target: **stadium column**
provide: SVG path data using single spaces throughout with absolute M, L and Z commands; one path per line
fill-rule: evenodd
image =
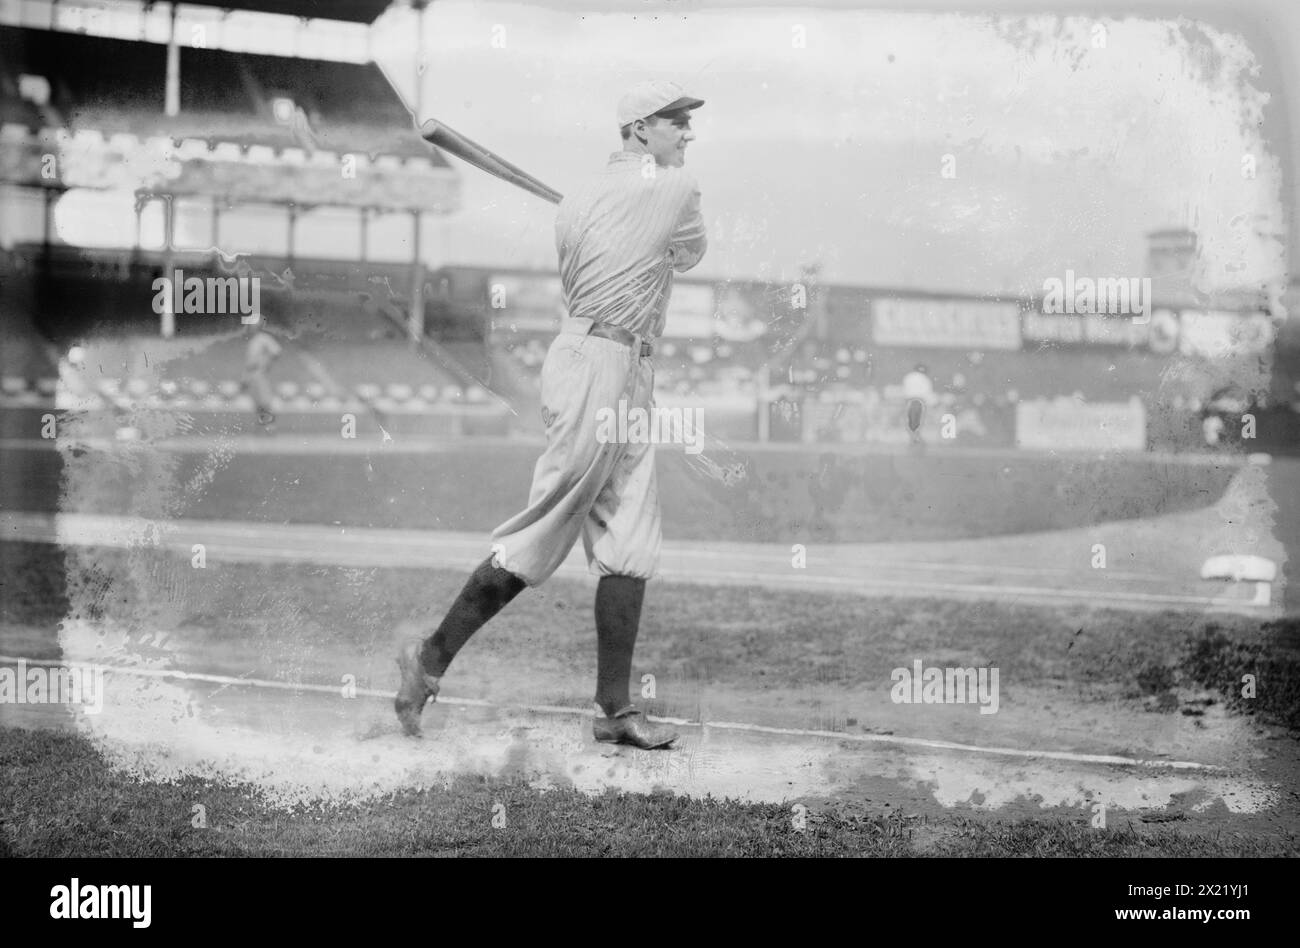
M 54 187 L 43 188 L 43 251 L 44 257 L 43 264 L 48 266 L 51 242 L 51 237 L 55 230 L 54 215 L 56 200 Z
M 174 242 L 174 195 L 162 195 L 164 212 L 163 217 L 164 233 L 163 274 L 170 282 L 175 271 L 173 254 Z M 160 317 L 160 335 L 167 340 L 175 335 L 175 317 L 173 306 L 174 293 L 167 293 Z
M 174 117 L 179 114 L 180 104 L 179 48 L 176 37 L 177 4 L 171 4 L 169 37 L 167 47 L 164 112 L 167 117 Z
M 411 342 L 422 343 L 425 323 L 423 289 L 425 278 L 423 263 L 421 257 L 421 232 L 422 216 L 418 209 L 413 214 L 413 245 L 411 306 L 408 330 Z M 423 90 L 425 78 L 424 60 L 425 54 L 425 11 L 429 0 L 412 0 L 417 17 L 414 96 L 416 121 L 423 121 Z
M 424 118 L 423 107 L 423 90 L 425 78 L 425 12 L 430 0 L 412 0 L 412 4 L 415 9 L 417 17 L 414 95 L 415 115 L 417 122 L 422 122 Z M 367 32 L 373 32 L 373 27 Z
M 419 210 L 414 210 L 413 215 L 413 247 L 411 309 L 409 315 L 409 336 L 412 342 L 420 342 L 424 334 L 424 269 L 421 257 L 421 228 L 422 218 Z

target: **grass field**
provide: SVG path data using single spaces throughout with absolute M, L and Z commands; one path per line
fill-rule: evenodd
M 968 856 L 1297 855 L 1300 846 L 1293 828 L 1279 831 L 1277 821 L 1245 819 L 1232 825 L 1125 818 L 1094 830 L 1085 814 L 1011 818 L 960 810 L 943 814 L 893 812 L 887 804 L 848 800 L 809 800 L 807 826 L 796 831 L 790 805 L 613 793 L 593 797 L 562 787 L 542 792 L 521 779 L 462 777 L 448 788 L 412 790 L 345 806 L 330 802 L 284 808 L 252 784 L 191 776 L 170 784 L 142 781 L 111 768 L 81 735 L 3 728 L 0 732 L 0 845 L 17 855 L 391 854 L 396 855 L 957 855 Z M 652 586 L 634 674 L 653 668 L 659 683 L 658 712 L 696 714 L 702 701 L 761 719 L 762 713 L 848 732 L 882 725 L 852 707 L 879 707 L 889 668 L 911 660 L 997 663 L 1010 693 L 1047 689 L 1075 707 L 1117 708 L 1135 717 L 1201 714 L 1208 702 L 1276 729 L 1300 727 L 1300 623 L 1164 614 L 1136 617 L 1123 613 L 822 595 L 720 587 L 707 596 L 667 583 Z M 201 573 L 157 551 L 83 550 L 67 554 L 52 546 L 5 544 L 3 637 L 25 628 L 31 657 L 58 657 L 54 626 L 67 616 L 110 621 L 122 631 L 125 656 L 166 653 L 178 666 L 285 680 L 335 680 L 340 667 L 356 669 L 361 685 L 389 680 L 394 626 L 418 616 L 439 613 L 464 576 L 444 571 L 218 564 Z M 582 705 L 588 697 L 594 634 L 588 583 L 558 579 L 520 598 L 465 650 L 447 683 L 459 693 Z M 1237 682 L 1245 670 L 1267 683 L 1255 701 L 1241 700 Z M 191 803 L 203 798 L 209 825 L 191 826 Z M 506 827 L 491 825 L 495 804 L 505 806 Z
M 728 586 L 708 590 L 657 582 L 649 587 L 634 672 L 653 671 L 665 696 L 659 708 L 666 714 L 693 712 L 701 690 L 732 688 L 757 695 L 805 691 L 811 696 L 889 686 L 888 670 L 918 658 L 928 663 L 998 665 L 1004 685 L 1068 688 L 1087 698 L 1155 699 L 1167 710 L 1176 710 L 1178 690 L 1210 690 L 1235 710 L 1255 714 L 1268 723 L 1300 730 L 1300 618 L 1265 621 L 1234 615 L 1208 616 L 1169 612 L 1138 616 L 1119 611 L 917 599 L 869 599 L 848 595 Z M 434 625 L 465 579 L 461 572 L 418 569 L 358 569 L 298 564 L 214 564 L 199 572 L 181 558 L 154 551 L 83 548 L 68 553 L 44 544 L 4 544 L 12 552 L 3 582 L 5 622 L 50 628 L 63 618 L 108 619 L 127 633 L 127 653 L 165 631 L 170 653 L 181 666 L 268 678 L 333 676 L 341 659 L 357 663 L 358 685 L 371 687 L 368 670 L 376 666 L 388 675 L 394 631 L 403 625 Z M 557 578 L 517 599 L 463 654 L 456 669 L 467 690 L 500 688 L 503 676 L 528 699 L 584 704 L 595 636 L 589 582 Z M 1250 702 L 1239 696 L 1241 676 L 1250 672 L 1266 684 Z M 527 668 L 526 675 L 504 675 L 507 668 Z
M 1240 462 L 1174 464 L 1140 455 L 1102 459 L 1088 457 L 861 454 L 811 453 L 795 445 L 788 450 L 691 456 L 666 450 L 657 455 L 665 538 L 681 540 L 853 542 L 956 539 L 1068 528 L 1195 509 L 1215 503 Z M 117 513 L 143 516 L 488 531 L 525 503 L 538 448 L 528 444 L 466 444 L 441 452 L 414 455 L 389 452 L 301 455 L 240 454 L 217 446 L 205 454 L 158 451 L 145 446 L 71 451 L 66 465 L 54 450 L 8 453 L 7 462 L 25 468 L 17 478 L 0 480 L 0 506 L 18 510 Z
M 655 676 L 651 712 L 694 720 L 741 721 L 862 736 L 892 734 L 994 745 L 1043 746 L 1143 758 L 1214 749 L 1237 766 L 1264 752 L 1267 780 L 1293 787 L 1300 714 L 1300 621 L 1167 612 L 1138 615 L 1120 611 L 926 599 L 871 598 L 807 590 L 655 584 L 650 587 L 633 677 Z M 342 805 L 330 798 L 288 807 L 257 783 L 207 775 L 157 783 L 110 766 L 100 747 L 80 733 L 0 728 L 0 852 L 27 855 L 417 854 L 422 855 L 1052 855 L 1057 856 L 1298 855 L 1297 794 L 1288 789 L 1274 814 L 1129 812 L 1096 830 L 1084 810 L 913 809 L 880 797 L 807 798 L 808 825 L 796 830 L 789 803 L 745 803 L 708 797 L 540 790 L 519 776 L 458 776 L 449 787 L 405 790 Z M 217 562 L 200 571 L 174 553 L 0 542 L 0 653 L 60 660 L 59 623 L 78 619 L 112 630 L 106 661 L 167 666 L 292 684 L 332 682 L 353 673 L 360 688 L 391 689 L 396 635 L 437 621 L 465 578 L 463 571 Z M 1234 467 L 1208 464 L 1162 465 L 1150 460 L 754 454 L 743 460 L 744 479 L 708 476 L 680 454 L 660 458 L 666 536 L 679 539 L 780 540 L 949 539 L 1064 527 L 1206 507 L 1221 496 Z M 75 457 L 63 468 L 56 453 L 25 452 L 20 478 L 0 478 L 5 505 L 21 509 L 477 530 L 493 527 L 525 492 L 536 449 L 501 445 L 465 454 L 286 456 L 119 451 Z M 444 684 L 445 693 L 496 702 L 586 706 L 595 667 L 590 580 L 558 577 L 516 601 L 469 645 Z M 890 670 L 913 662 L 1000 668 L 1005 705 L 999 714 L 922 715 L 889 701 Z M 204 799 L 208 826 L 192 826 L 191 804 Z M 1259 679 L 1255 698 L 1241 697 L 1242 675 Z M 505 828 L 491 824 L 497 803 L 508 817 Z

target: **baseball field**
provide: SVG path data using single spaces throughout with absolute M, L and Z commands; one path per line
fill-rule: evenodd
M 1300 723 L 1300 634 L 1288 579 L 1297 534 L 1288 502 L 1300 481 L 1294 463 L 1009 455 L 716 450 L 697 457 L 661 452 L 666 575 L 650 586 L 634 669 L 644 706 L 682 731 L 677 750 L 646 752 L 592 743 L 588 713 L 594 662 L 593 580 L 576 557 L 547 584 L 522 596 L 469 644 L 425 716 L 424 740 L 402 738 L 391 711 L 397 639 L 435 623 L 486 546 L 488 531 L 522 501 L 535 448 L 502 442 L 473 446 L 109 443 L 72 439 L 55 446 L 5 445 L 0 667 L 78 665 L 102 672 L 99 711 L 50 702 L 0 703 L 0 847 L 14 854 L 1146 855 L 1283 855 L 1297 852 L 1296 733 Z M 1269 599 L 1199 580 L 1194 564 L 1244 535 L 1284 567 Z M 998 670 L 994 701 L 901 701 L 895 672 L 920 666 Z

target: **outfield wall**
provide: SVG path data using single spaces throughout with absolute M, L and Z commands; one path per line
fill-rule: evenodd
M 1144 313 L 1052 312 L 1042 299 L 962 296 L 905 289 L 677 280 L 655 359 L 658 397 L 701 410 L 718 438 L 805 443 L 905 443 L 903 376 L 922 364 L 936 392 L 922 434 L 928 442 L 984 447 L 1047 446 L 1116 450 L 1217 451 L 1236 447 L 1270 453 L 1300 453 L 1292 402 L 1300 405 L 1300 347 L 1286 342 L 1286 326 L 1258 301 L 1240 298 L 1220 300 L 1220 308 L 1175 306 L 1143 300 Z M 448 267 L 455 275 L 467 317 L 486 321 L 485 335 L 504 353 L 547 344 L 564 310 L 555 274 Z M 1206 417 L 1217 414 L 1223 425 L 1216 443 L 1207 439 Z M 528 371 L 537 372 L 540 354 L 532 351 L 521 360 Z M 749 398 L 752 411 L 736 410 L 737 398 Z M 1246 412 L 1256 416 L 1253 429 L 1242 421 Z

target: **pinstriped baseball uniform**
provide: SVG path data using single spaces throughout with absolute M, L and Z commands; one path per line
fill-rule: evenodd
M 581 535 L 592 572 L 650 579 L 658 568 L 661 538 L 653 443 L 600 443 L 597 414 L 603 407 L 616 412 L 622 399 L 627 407 L 653 411 L 653 365 L 640 355 L 641 340 L 655 341 L 663 331 L 674 271 L 687 271 L 702 259 L 707 243 L 698 188 L 692 175 L 679 167 L 661 167 L 633 152 L 614 152 L 605 168 L 563 199 L 556 220 L 556 240 L 565 304 L 570 315 L 548 351 L 541 373 L 542 412 L 548 445 L 536 465 L 527 508 L 493 531 L 494 562 L 534 587 L 551 576 Z M 585 333 L 593 321 L 634 333 L 634 346 Z

